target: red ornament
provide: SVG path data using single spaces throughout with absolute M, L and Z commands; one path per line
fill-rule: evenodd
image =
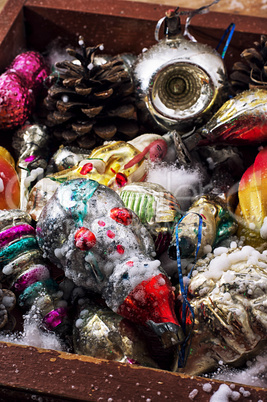
M 115 237 L 115 233 L 110 230 L 107 231 L 107 236 L 112 239 Z
M 84 227 L 80 227 L 76 232 L 74 237 L 75 241 L 75 246 L 80 249 L 83 250 L 89 250 L 96 245 L 96 238 L 93 232 L 92 232 L 88 229 Z
M 122 187 L 126 185 L 128 181 L 127 176 L 122 173 L 118 172 L 120 173 L 117 173 L 115 177 L 115 181 L 118 186 L 118 187 Z
M 189 151 L 198 145 L 205 145 L 213 143 L 222 143 L 236 145 L 246 145 L 255 144 L 267 141 L 267 91 L 264 89 L 252 89 L 241 93 L 226 102 L 211 118 L 204 126 L 192 134 L 186 137 L 183 142 Z
M 118 314 L 135 322 L 140 324 L 144 324 L 150 321 L 157 323 L 172 323 L 180 327 L 174 312 L 174 299 L 171 282 L 169 280 L 165 275 L 159 274 L 148 280 L 144 280 L 132 290 L 118 309 Z
M 35 103 L 33 93 L 26 85 L 25 79 L 15 72 L 8 71 L 0 76 L 0 129 L 6 129 L 13 128 L 17 126 L 22 125 L 27 119 L 29 115 L 32 111 Z
M 117 245 L 116 248 L 117 252 L 122 255 L 123 253 L 124 255 L 124 251 L 125 251 L 123 246 L 121 245 Z
M 91 172 L 93 168 L 93 164 L 91 163 L 87 163 L 84 165 L 83 166 L 80 172 L 81 175 L 85 175 Z
M 129 210 L 125 208 L 112 208 L 110 212 L 110 217 L 117 222 L 122 224 L 126 226 L 130 225 L 132 222 L 132 212 Z

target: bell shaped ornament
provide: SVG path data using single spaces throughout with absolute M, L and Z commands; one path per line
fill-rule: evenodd
M 227 75 L 223 60 L 219 53 L 207 45 L 186 39 L 181 33 L 179 14 L 175 11 L 167 11 L 165 19 L 165 37 L 137 58 L 133 71 L 136 88 L 140 118 L 143 124 L 147 124 L 160 131 L 175 130 L 182 134 L 201 124 L 205 123 L 226 99 L 227 91 L 226 92 Z

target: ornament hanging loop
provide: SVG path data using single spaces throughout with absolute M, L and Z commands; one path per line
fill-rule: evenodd
M 159 32 L 162 25 L 164 22 L 164 36 L 170 39 L 176 36 L 181 33 L 181 26 L 180 19 L 178 11 L 179 7 L 178 7 L 174 10 L 175 9 L 170 9 L 166 12 L 164 17 L 163 17 L 158 21 L 156 26 L 154 35 L 156 41 L 159 41 Z
M 178 11 L 179 7 L 175 9 L 171 9 L 166 12 L 164 17 L 163 17 L 158 21 L 156 26 L 154 35 L 157 42 L 159 41 L 159 33 L 161 26 L 163 22 L 165 23 L 164 30 L 164 34 L 167 39 L 171 39 L 182 33 L 181 32 L 181 28 L 180 15 L 187 15 L 185 27 L 183 35 L 188 37 L 191 41 L 196 42 L 196 39 L 190 34 L 188 29 L 192 19 L 195 15 L 202 14 L 209 12 L 209 8 L 213 5 L 218 3 L 221 0 L 215 0 L 208 5 L 199 8 L 195 10 L 182 11 Z

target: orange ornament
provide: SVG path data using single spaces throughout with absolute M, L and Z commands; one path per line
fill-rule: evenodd
M 250 238 L 254 236 L 259 237 L 260 235 L 260 230 L 267 215 L 267 147 L 259 152 L 253 164 L 246 171 L 241 178 L 238 191 L 239 203 L 236 213 L 243 228 L 240 234 L 244 234 L 247 238 L 248 234 Z
M 7 209 L 14 209 L 19 208 L 20 200 L 20 192 L 19 179 L 15 169 L 12 162 L 13 158 L 5 148 L 0 147 L 0 210 Z

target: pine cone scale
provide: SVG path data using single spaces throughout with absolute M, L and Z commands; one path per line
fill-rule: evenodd
M 92 118 L 96 116 L 101 113 L 101 112 L 103 108 L 103 106 L 98 106 L 100 107 L 95 107 L 88 109 L 81 109 L 84 114 L 90 118 Z
M 92 132 L 91 131 L 93 127 L 93 123 L 84 124 L 80 124 L 76 123 L 74 124 L 72 124 L 72 128 L 77 134 L 82 135 L 86 134 L 90 132 Z
M 111 88 L 109 89 L 104 91 L 98 92 L 96 92 L 92 95 L 98 99 L 105 99 L 110 98 L 110 97 L 113 93 L 113 88 Z

